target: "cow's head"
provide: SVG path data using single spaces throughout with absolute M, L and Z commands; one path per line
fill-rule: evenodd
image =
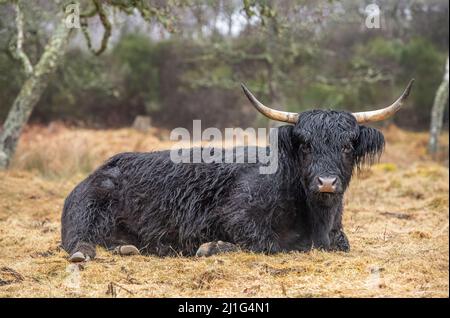
M 367 127 L 362 124 L 386 119 L 398 111 L 408 96 L 414 80 L 411 80 L 401 97 L 391 105 L 385 108 L 373 111 L 353 113 L 343 111 L 321 110 L 314 110 L 301 113 L 293 113 L 274 110 L 265 106 L 255 98 L 249 90 L 242 84 L 244 92 L 254 106 L 262 113 L 270 119 L 294 124 L 291 135 L 291 142 L 301 163 L 301 177 L 304 188 L 311 195 L 330 199 L 336 195 L 343 194 L 349 184 L 352 173 L 355 167 L 359 167 L 365 163 L 371 164 L 382 152 L 384 145 L 384 138 L 381 132 L 373 128 Z

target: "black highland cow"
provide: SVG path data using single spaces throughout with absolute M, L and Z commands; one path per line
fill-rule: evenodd
M 207 163 L 178 164 L 171 161 L 169 151 L 146 153 L 122 153 L 111 158 L 77 186 L 66 199 L 62 216 L 62 245 L 69 254 L 71 261 L 82 261 L 94 258 L 96 245 L 100 245 L 124 255 L 138 253 L 163 255 L 209 255 L 238 248 L 257 252 L 306 251 L 315 248 L 330 250 L 348 251 L 350 247 L 342 226 L 343 195 L 349 184 L 353 171 L 365 163 L 370 163 L 382 153 L 385 137 L 377 130 L 359 124 L 382 120 L 397 112 L 411 90 L 412 80 L 401 97 L 390 106 L 380 110 L 358 113 L 316 110 L 299 113 L 290 113 L 273 110 L 263 105 L 243 86 L 244 92 L 255 107 L 269 118 L 294 124 L 278 127 L 278 168 L 275 174 L 259 174 L 260 163 L 232 164 L 222 163 Z

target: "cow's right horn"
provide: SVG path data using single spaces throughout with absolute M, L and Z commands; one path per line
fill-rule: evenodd
M 408 85 L 402 94 L 394 103 L 389 106 L 382 109 L 371 111 L 353 113 L 353 115 L 356 119 L 359 124 L 363 123 L 374 122 L 384 120 L 390 117 L 398 111 L 402 106 L 405 101 L 409 95 L 411 89 L 415 79 L 411 79 Z
M 288 112 L 275 110 L 268 107 L 263 104 L 257 100 L 254 96 L 242 82 L 241 86 L 245 94 L 250 101 L 257 110 L 265 116 L 271 119 L 278 121 L 290 123 L 294 124 L 298 122 L 299 115 L 298 113 Z

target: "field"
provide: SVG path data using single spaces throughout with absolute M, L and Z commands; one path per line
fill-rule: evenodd
M 108 156 L 121 151 L 146 151 L 171 147 L 167 132 L 154 129 L 145 134 L 131 129 L 105 130 L 70 129 L 56 123 L 46 127 L 28 127 L 21 141 L 13 167 L 5 172 L 0 172 L 0 297 L 278 297 L 449 297 L 449 205 L 448 134 L 442 136 L 443 151 L 434 162 L 426 154 L 427 134 L 406 132 L 391 126 L 383 130 L 388 144 L 379 164 L 355 177 L 345 199 L 344 226 L 352 247 L 351 253 L 331 253 L 316 251 L 305 253 L 293 253 L 268 256 L 242 252 L 204 258 L 163 258 L 144 256 L 120 257 L 98 248 L 98 257 L 94 261 L 79 265 L 67 263 L 67 254 L 60 248 L 60 216 L 64 198 L 76 184 Z

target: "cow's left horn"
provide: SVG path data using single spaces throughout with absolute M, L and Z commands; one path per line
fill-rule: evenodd
M 374 122 L 384 120 L 390 117 L 398 111 L 402 106 L 405 101 L 409 95 L 411 89 L 415 79 L 412 79 L 406 88 L 401 96 L 391 105 L 385 108 L 377 110 L 371 111 L 353 113 L 353 115 L 356 119 L 358 123 L 363 123 Z
M 297 113 L 289 112 L 274 110 L 266 106 L 257 100 L 254 96 L 242 82 L 241 86 L 245 94 L 250 101 L 257 110 L 264 115 L 270 119 L 271 119 L 283 122 L 291 123 L 296 124 L 300 115 Z

